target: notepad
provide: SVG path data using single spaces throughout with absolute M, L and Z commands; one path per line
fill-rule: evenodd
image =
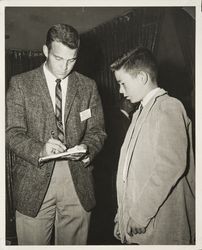
M 75 147 L 71 148 L 70 148 L 64 152 L 63 153 L 53 154 L 48 156 L 40 157 L 39 159 L 39 163 L 43 163 L 51 160 L 60 159 L 70 159 L 72 156 L 77 155 L 78 159 L 85 155 L 87 151 L 87 150 L 77 145 Z

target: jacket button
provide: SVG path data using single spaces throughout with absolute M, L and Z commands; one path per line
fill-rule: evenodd
M 48 179 L 50 177 L 50 173 L 47 173 L 46 176 Z

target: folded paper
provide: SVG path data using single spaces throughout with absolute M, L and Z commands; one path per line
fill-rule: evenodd
M 80 155 L 81 158 L 85 153 L 86 155 L 87 150 L 82 147 L 81 147 L 77 145 L 75 147 L 71 148 L 69 148 L 69 149 L 62 153 L 54 154 L 42 157 L 39 158 L 39 162 L 40 164 L 51 160 L 60 159 L 67 159 L 69 158 L 70 160 L 71 156 L 77 155 Z

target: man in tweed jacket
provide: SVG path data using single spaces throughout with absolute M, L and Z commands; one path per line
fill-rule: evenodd
M 55 244 L 65 245 L 70 244 L 86 244 L 91 211 L 95 204 L 92 170 L 92 162 L 103 146 L 106 135 L 104 127 L 103 111 L 100 98 L 94 81 L 72 70 L 78 56 L 79 38 L 77 31 L 71 26 L 64 24 L 59 24 L 51 27 L 47 34 L 46 45 L 43 46 L 43 51 L 47 61 L 37 69 L 16 76 L 11 79 L 10 85 L 7 95 L 7 114 L 6 137 L 7 143 L 12 151 L 16 154 L 16 160 L 13 165 L 13 194 L 16 211 L 16 224 L 18 244 L 27 245 L 45 245 L 50 244 L 53 225 L 55 226 Z M 64 152 L 65 148 L 70 148 L 78 144 L 83 149 L 87 149 L 87 155 L 79 161 L 77 158 L 49 161 L 40 166 L 38 157 Z M 64 134 L 64 144 L 57 138 L 58 132 L 55 115 L 55 93 L 56 79 L 61 79 L 62 99 L 62 119 Z M 54 133 L 54 139 L 50 135 Z

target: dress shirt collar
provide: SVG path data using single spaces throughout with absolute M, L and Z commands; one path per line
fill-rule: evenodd
M 47 82 L 54 82 L 56 85 L 56 80 L 57 78 L 51 73 L 47 67 L 46 62 L 45 62 L 43 66 L 44 73 L 46 78 Z M 66 78 L 62 79 L 61 80 L 61 85 L 68 81 L 68 75 Z
M 142 106 L 145 107 L 145 106 L 152 98 L 160 89 L 161 88 L 157 87 L 155 88 L 148 93 L 143 99 L 141 102 Z
M 46 61 L 43 66 L 43 68 L 47 84 L 49 92 L 52 102 L 54 110 L 55 112 L 55 93 L 56 81 L 56 77 L 50 72 L 46 66 Z M 64 122 L 65 106 L 67 91 L 68 81 L 68 77 L 64 78 L 66 79 L 62 79 L 61 83 L 62 95 L 62 114 L 63 124 L 65 124 Z

